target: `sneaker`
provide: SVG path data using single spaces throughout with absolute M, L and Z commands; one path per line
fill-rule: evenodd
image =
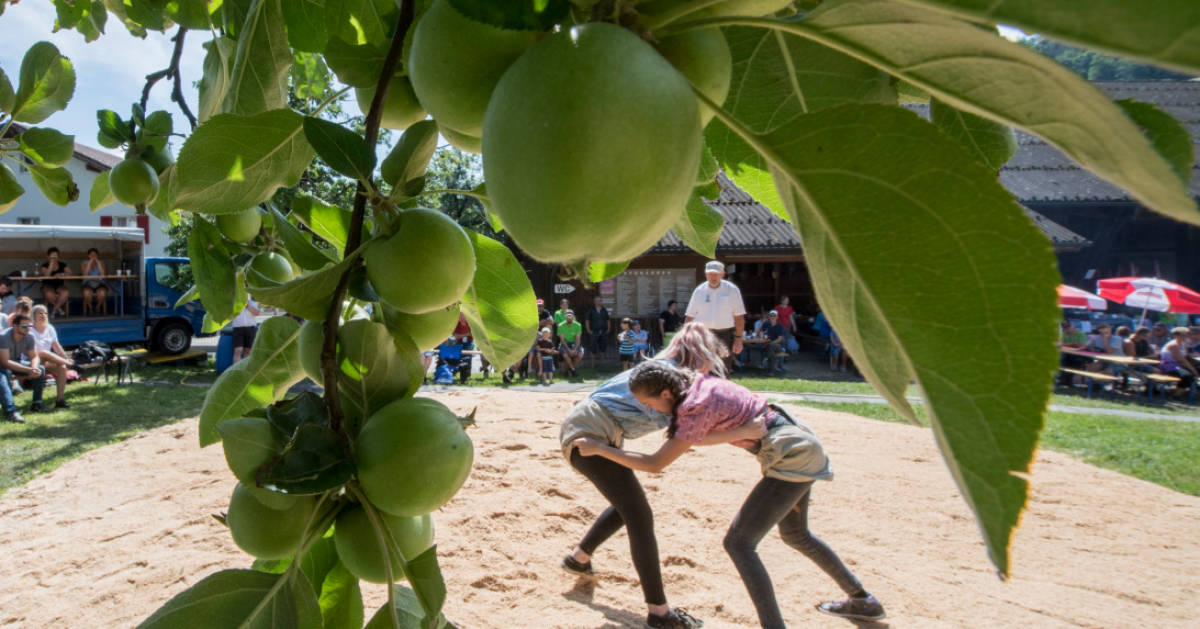
M 583 577 L 594 577 L 595 575 L 591 562 L 580 562 L 568 553 L 561 562 L 561 567 L 570 574 Z
M 879 621 L 887 616 L 882 605 L 874 596 L 869 595 L 864 598 L 857 598 L 853 597 L 842 601 L 827 601 L 816 606 L 819 611 L 832 615 L 844 618 L 867 621 Z
M 667 614 L 662 616 L 649 614 L 646 621 L 648 627 L 654 628 L 677 629 L 695 629 L 703 627 L 703 621 L 695 618 L 679 607 L 670 610 Z
M 28 412 L 33 413 L 42 413 L 50 411 L 45 407 L 43 403 L 39 402 L 35 402 L 30 405 Z
M 17 396 L 25 391 L 18 381 L 14 380 L 10 382 L 10 385 L 13 396 Z
M 72 408 L 70 404 L 64 400 L 57 400 L 55 404 L 55 408 L 60 409 L 67 409 Z
M 15 411 L 14 412 L 5 414 L 5 420 L 16 423 L 26 423 L 25 419 L 19 412 Z

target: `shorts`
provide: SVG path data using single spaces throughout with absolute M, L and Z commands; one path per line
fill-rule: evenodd
M 578 402 L 568 414 L 560 429 L 560 445 L 563 456 L 569 461 L 572 441 L 582 437 L 589 437 L 619 448 L 623 442 L 623 432 L 616 420 L 602 405 L 589 397 Z
M 106 286 L 104 282 L 97 280 L 88 280 L 84 282 L 84 287 L 88 288 L 92 290 L 96 290 L 102 287 Z
M 234 327 L 232 332 L 233 344 L 235 348 L 239 347 L 248 348 L 252 347 L 256 334 L 256 326 L 245 326 L 241 327 Z
M 542 373 L 554 373 L 554 360 L 553 356 L 543 356 L 541 360 L 542 360 Z
M 632 353 L 621 353 L 619 354 L 621 362 L 632 362 L 635 360 L 636 354 Z
M 584 352 L 584 349 L 581 343 L 577 348 L 572 349 L 564 343 L 559 348 L 560 353 L 565 355 L 569 353 L 578 352 L 579 356 L 583 356 Z

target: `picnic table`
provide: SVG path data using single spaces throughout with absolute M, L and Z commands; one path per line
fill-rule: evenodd
M 742 358 L 739 364 L 739 373 L 744 373 L 744 368 L 751 352 L 754 351 L 760 352 L 762 360 L 767 360 L 770 358 L 767 354 L 769 343 L 769 339 L 757 338 L 745 338 L 741 340 L 743 344 Z M 781 355 L 786 355 L 786 352 L 782 352 Z
M 1123 368 L 1123 383 L 1128 381 L 1130 371 L 1145 381 L 1148 401 L 1153 401 L 1155 390 L 1161 390 L 1164 401 L 1166 397 L 1166 386 L 1180 382 L 1180 377 L 1152 373 L 1145 369 L 1137 368 L 1151 368 L 1161 364 L 1159 360 L 1118 355 L 1065 347 L 1060 347 L 1060 353 L 1088 358 L 1111 364 Z M 1087 398 L 1091 396 L 1092 386 L 1096 381 L 1113 382 L 1116 378 L 1107 374 L 1063 368 L 1059 370 L 1074 376 L 1080 376 L 1088 379 L 1088 391 Z

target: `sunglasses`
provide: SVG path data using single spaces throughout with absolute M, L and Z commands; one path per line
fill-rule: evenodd
M 20 325 L 16 327 L 19 327 L 23 329 L 27 329 L 31 328 L 31 325 L 29 324 L 20 324 Z

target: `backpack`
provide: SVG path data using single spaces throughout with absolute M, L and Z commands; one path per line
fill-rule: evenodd
M 76 364 L 89 364 L 110 361 L 115 355 L 114 350 L 106 343 L 94 340 L 87 340 L 75 349 L 72 356 L 73 360 Z
M 454 374 L 448 365 L 442 364 L 436 369 L 434 381 L 435 384 L 444 385 L 452 385 L 454 382 Z

